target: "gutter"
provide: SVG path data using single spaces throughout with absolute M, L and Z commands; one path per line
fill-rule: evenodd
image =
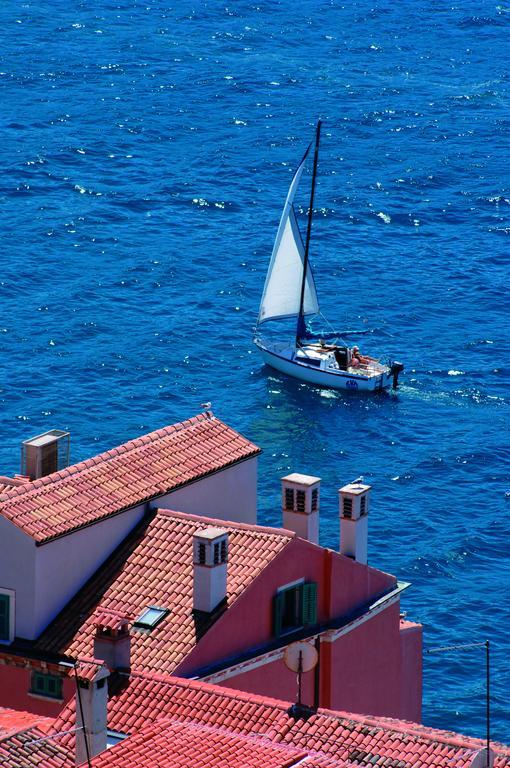
M 211 683 L 218 683 L 229 678 L 274 661 L 281 659 L 287 646 L 292 642 L 302 640 L 313 642 L 320 637 L 320 641 L 332 643 L 342 635 L 347 634 L 398 601 L 402 592 L 412 585 L 410 583 L 397 581 L 396 587 L 375 600 L 364 604 L 345 616 L 311 627 L 304 628 L 282 636 L 270 643 L 258 646 L 238 655 L 227 658 L 221 662 L 203 667 L 195 671 L 193 675 L 189 675 L 189 679 L 198 679 Z

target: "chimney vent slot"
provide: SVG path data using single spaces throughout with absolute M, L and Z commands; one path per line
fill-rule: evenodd
M 205 565 L 206 563 L 206 545 L 203 543 L 199 543 L 198 546 L 198 564 L 201 565 Z
M 297 508 L 297 511 L 303 513 L 305 512 L 305 504 L 306 496 L 305 491 L 301 490 L 297 490 L 296 494 L 297 498 L 296 504 Z
M 312 495 L 311 506 L 312 512 L 313 512 L 317 511 L 318 507 L 318 489 L 316 488 L 312 490 Z
M 288 510 L 293 510 L 294 506 L 294 490 L 291 488 L 286 488 L 285 491 L 285 509 Z
M 353 505 L 352 500 L 351 498 L 344 497 L 343 500 L 343 513 L 344 517 L 349 518 L 353 517 L 352 516 L 352 509 Z

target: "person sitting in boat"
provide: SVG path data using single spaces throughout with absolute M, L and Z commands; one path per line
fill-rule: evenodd
M 353 367 L 366 366 L 372 362 L 376 362 L 375 358 L 366 355 L 362 355 L 359 350 L 359 346 L 353 346 L 351 352 L 351 361 L 350 366 Z

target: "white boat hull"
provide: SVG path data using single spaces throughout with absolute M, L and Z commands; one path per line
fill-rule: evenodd
M 259 340 L 254 340 L 266 364 L 285 374 L 317 386 L 348 391 L 373 392 L 380 391 L 393 385 L 393 373 L 390 367 L 378 364 L 359 371 L 354 371 L 350 369 L 346 371 L 340 370 L 332 365 L 319 368 L 297 359 L 293 349 L 289 348 L 271 349 L 263 345 Z

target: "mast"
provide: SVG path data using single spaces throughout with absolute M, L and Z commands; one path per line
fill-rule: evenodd
M 308 263 L 309 247 L 310 241 L 316 180 L 321 126 L 320 118 L 317 123 L 315 143 L 314 158 L 312 179 L 310 199 L 304 257 L 303 262 L 303 272 L 300 299 L 300 305 L 298 317 L 296 336 L 296 346 L 299 342 L 301 337 L 306 331 L 303 311 Z

